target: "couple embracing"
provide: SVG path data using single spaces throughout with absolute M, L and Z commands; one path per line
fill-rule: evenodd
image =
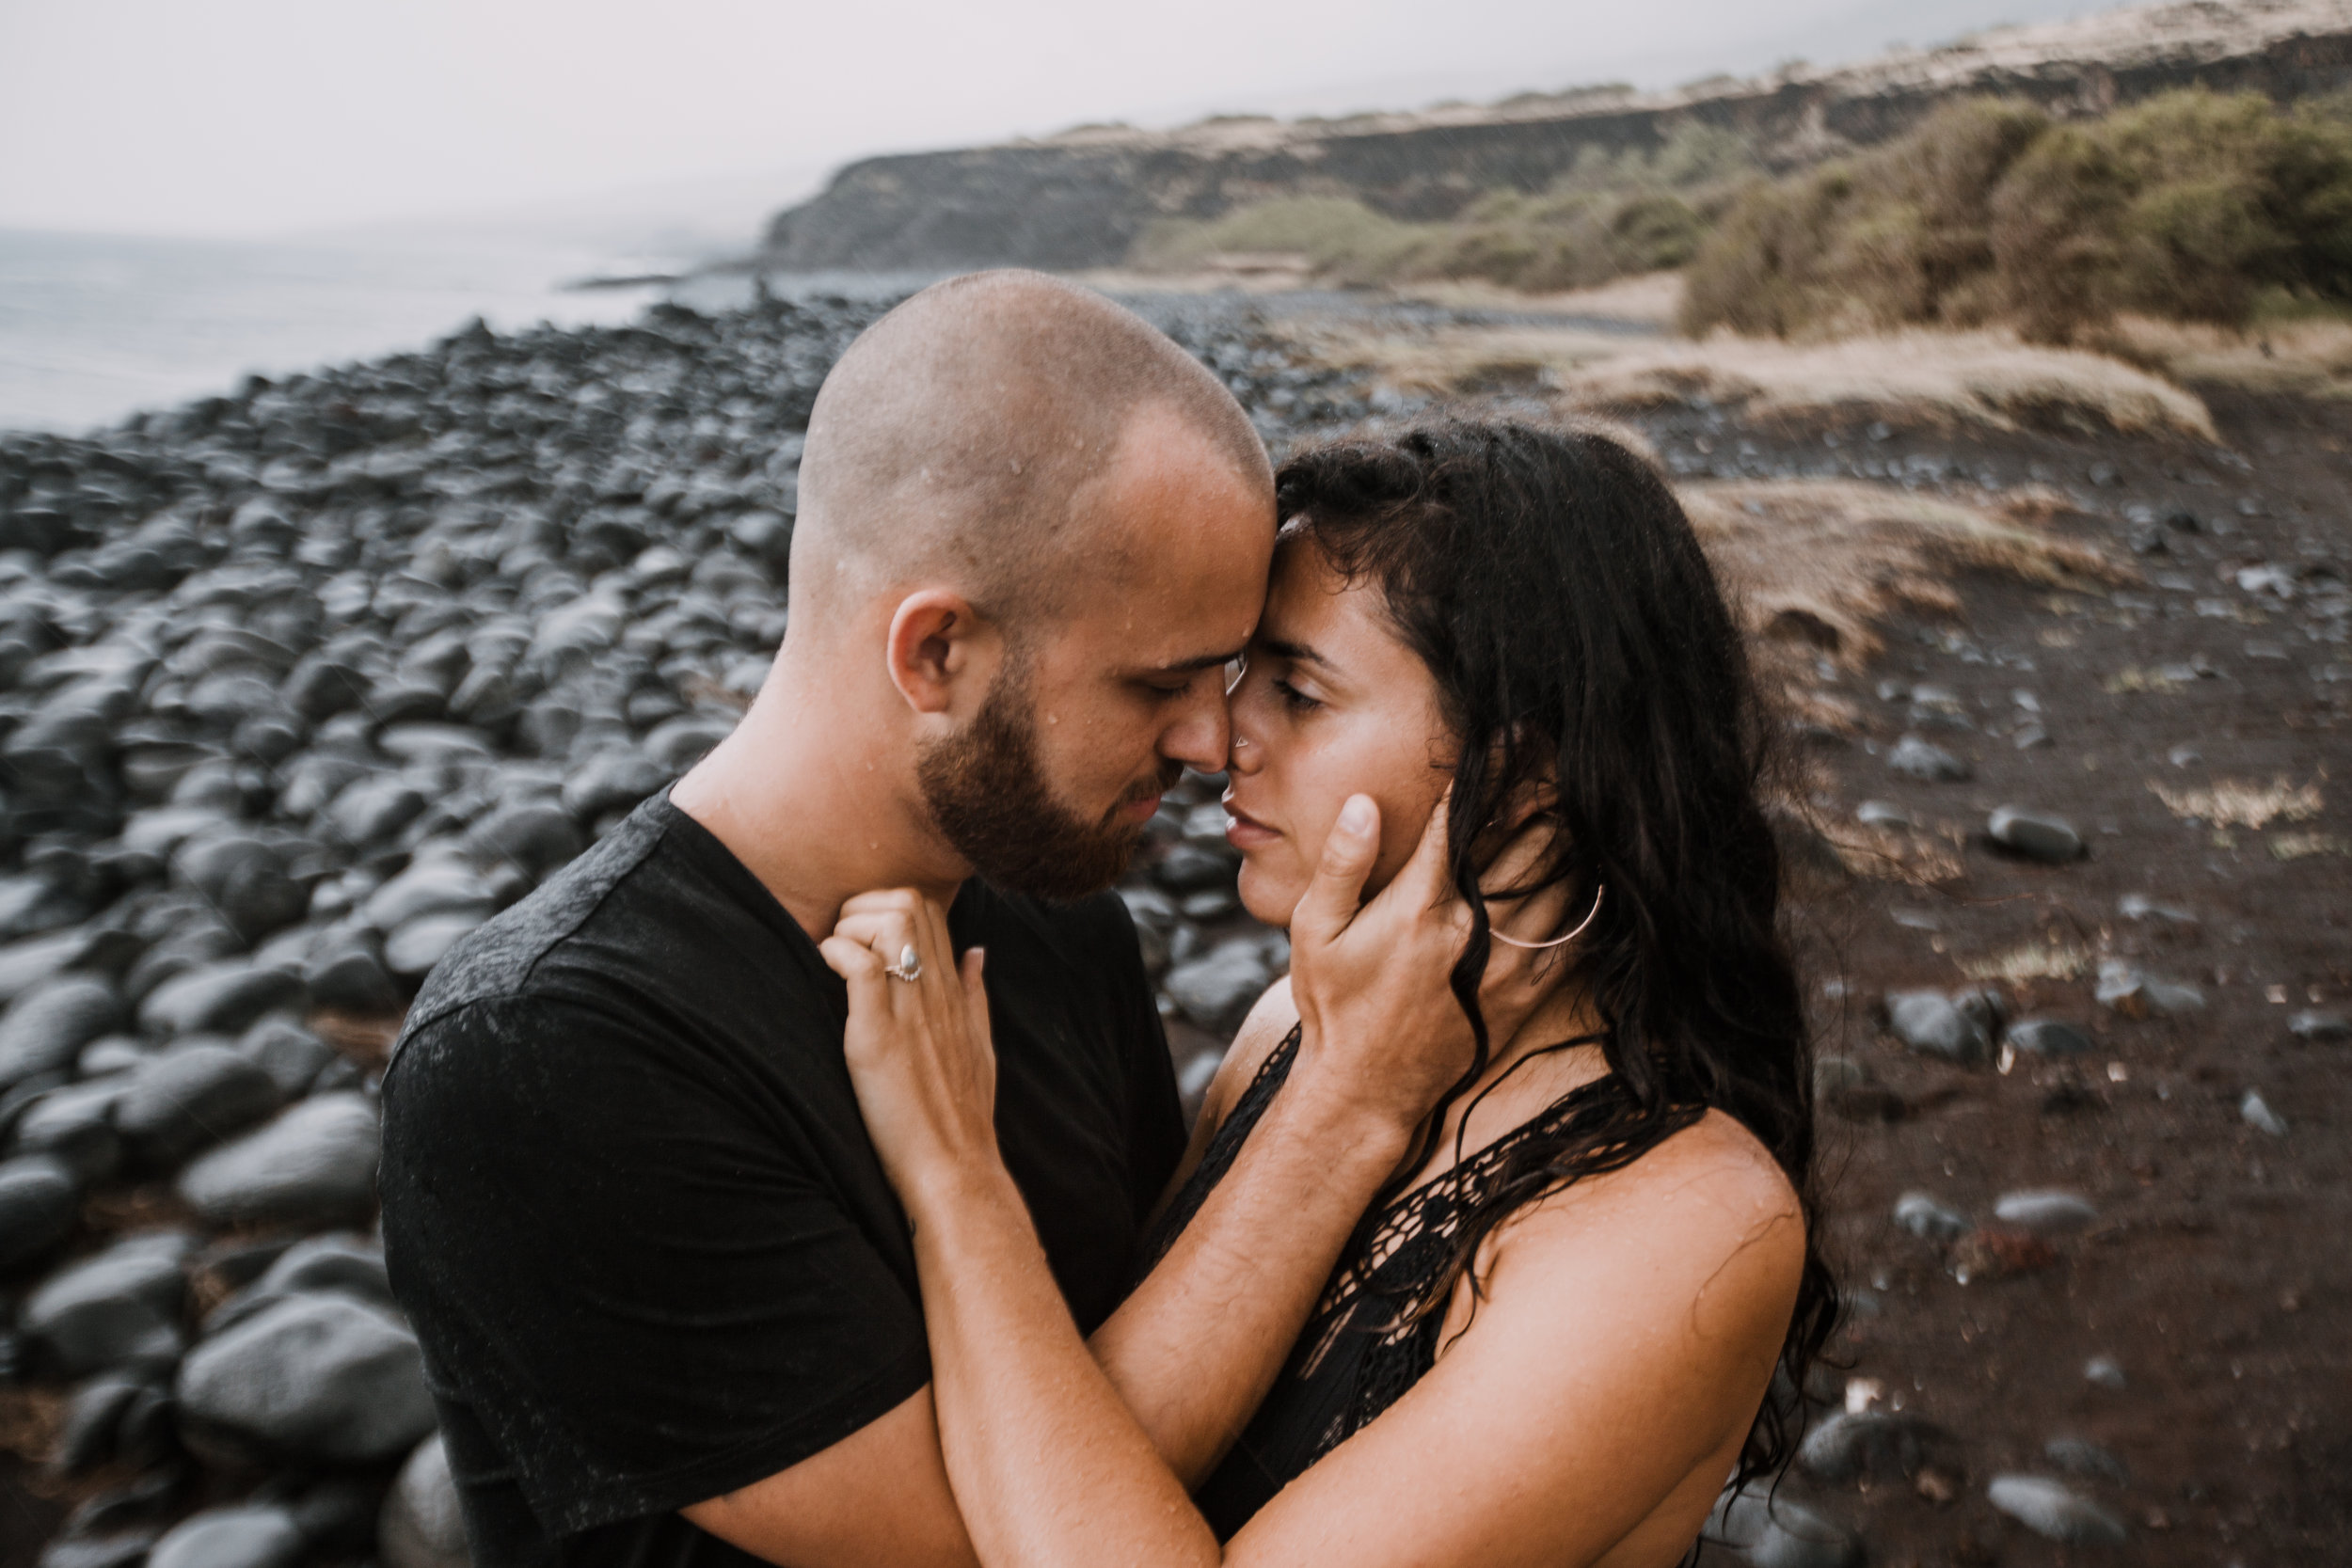
M 1812 1106 L 1798 986 L 1776 927 L 1778 863 L 1757 795 L 1761 723 L 1736 630 L 1685 517 L 1652 470 L 1606 438 L 1506 423 L 1442 422 L 1307 449 L 1277 471 L 1228 391 L 1171 341 L 1104 299 L 1037 275 L 999 272 L 935 285 L 876 324 L 835 365 L 810 419 L 781 654 L 748 716 L 701 765 L 446 958 L 415 1004 L 385 1084 L 384 1230 L 395 1288 L 420 1334 L 476 1563 L 920 1568 L 1675 1564 L 1729 1480 L 1775 1469 L 1794 1436 L 1786 1395 L 1828 1332 L 1833 1297 L 1811 1236 Z M 1183 768 L 1222 773 L 1249 912 L 1291 932 L 1293 964 L 1242 1027 L 1187 1140 L 1154 1000 L 1116 880 Z

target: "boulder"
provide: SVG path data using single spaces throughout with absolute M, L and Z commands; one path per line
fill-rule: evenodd
M 56 1375 L 72 1377 L 123 1365 L 167 1365 L 178 1358 L 183 1343 L 179 1322 L 187 1285 L 183 1266 L 195 1243 L 184 1231 L 160 1231 L 131 1235 L 92 1258 L 74 1263 L 47 1279 L 31 1293 L 20 1314 L 20 1326 L 38 1363 Z
M 2004 1037 L 2018 1052 L 2047 1056 L 2072 1056 L 2085 1054 L 2093 1050 L 2095 1044 L 2089 1036 L 2074 1025 L 2058 1020 L 2026 1019 L 2010 1024 Z
M 238 1033 L 265 1013 L 291 1003 L 299 996 L 303 985 L 295 974 L 276 966 L 231 959 L 196 966 L 163 982 L 140 1003 L 139 1021 L 143 1027 L 154 1034 Z
M 406 1452 L 434 1429 L 436 1417 L 417 1343 L 407 1329 L 391 1314 L 339 1293 L 294 1295 L 199 1343 L 185 1356 L 175 1386 L 183 1433 L 197 1450 L 248 1455 L 294 1465 L 333 1466 L 380 1464 Z
M 213 1224 L 257 1222 L 332 1224 L 363 1216 L 373 1207 L 380 1138 L 376 1112 L 366 1098 L 357 1093 L 320 1094 L 297 1104 L 274 1120 L 197 1159 L 182 1173 L 177 1185 L 181 1196 Z
M 72 1172 L 61 1162 L 49 1155 L 25 1155 L 0 1163 L 0 1272 L 13 1271 L 45 1255 L 72 1232 L 78 1216 L 80 1187 Z
M 406 1460 L 385 1500 L 378 1526 L 377 1544 L 382 1568 L 470 1568 L 470 1557 L 458 1498 L 440 1434 L 437 1433 L 423 1440 Z
M 64 974 L 25 990 L 0 1016 L 0 1090 L 35 1075 L 69 1068 L 84 1045 L 115 1028 L 124 1014 L 120 996 L 111 984 L 93 974 Z
M 131 1082 L 115 1104 L 115 1124 L 131 1156 L 153 1168 L 172 1167 L 200 1149 L 242 1131 L 274 1112 L 284 1097 L 278 1084 L 262 1067 L 228 1044 L 196 1043 L 182 1046 L 149 1059 L 131 1074 Z

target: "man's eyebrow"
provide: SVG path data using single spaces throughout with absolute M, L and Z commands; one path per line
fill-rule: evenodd
M 1199 656 L 1189 659 L 1153 667 L 1155 673 L 1194 673 L 1222 666 L 1241 657 L 1246 649 L 1237 649 L 1231 652 L 1220 652 Z
M 1328 669 L 1334 668 L 1330 662 L 1309 645 L 1272 638 L 1261 638 L 1257 645 L 1277 657 L 1294 662 L 1311 663 Z

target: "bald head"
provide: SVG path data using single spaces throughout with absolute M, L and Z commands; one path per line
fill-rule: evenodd
M 1271 469 L 1257 433 L 1221 382 L 1166 336 L 1102 296 L 1041 274 L 1003 270 L 950 279 L 911 297 L 864 333 L 831 371 L 815 403 L 803 453 L 789 578 L 794 623 L 826 623 L 891 585 L 927 578 L 955 586 L 980 614 L 1011 629 L 1057 616 L 1100 578 L 1100 563 L 1124 556 L 1117 517 L 1085 502 L 1136 440 L 1179 441 L 1223 479 L 1272 495 Z

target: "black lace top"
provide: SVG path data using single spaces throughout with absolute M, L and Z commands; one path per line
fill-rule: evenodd
M 1196 1495 L 1196 1502 L 1220 1540 L 1228 1539 L 1290 1481 L 1387 1409 L 1434 1366 L 1445 1306 L 1432 1299 L 1441 1285 L 1461 1220 L 1483 1193 L 1509 1168 L 1512 1154 L 1541 1132 L 1573 1132 L 1621 1113 L 1627 1093 L 1612 1074 L 1583 1085 L 1502 1138 L 1368 1216 L 1345 1253 L 1267 1398 L 1229 1455 Z M 1292 1069 L 1301 1037 L 1296 1026 L 1264 1062 L 1212 1139 L 1198 1167 L 1173 1200 L 1144 1248 L 1145 1269 L 1158 1261 L 1229 1169 Z M 1557 1049 L 1598 1041 L 1597 1034 L 1564 1042 Z

